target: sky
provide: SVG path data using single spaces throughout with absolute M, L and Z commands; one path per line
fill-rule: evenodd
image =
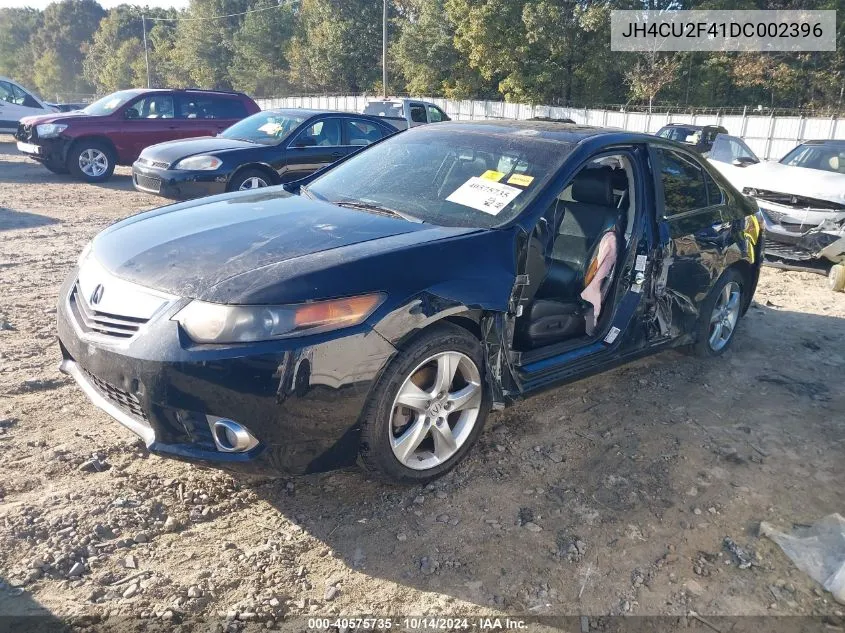
M 188 5 L 188 0 L 97 0 L 104 8 L 109 9 L 120 4 L 131 4 L 143 6 L 150 6 L 166 8 L 175 8 L 179 9 L 184 8 Z M 56 0 L 0 0 L 0 8 L 11 7 L 30 7 L 39 9 L 43 9 L 49 4 Z

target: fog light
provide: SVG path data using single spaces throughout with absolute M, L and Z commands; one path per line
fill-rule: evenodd
M 245 452 L 255 447 L 259 443 L 243 425 L 229 419 L 212 416 L 207 416 L 209 424 L 211 428 L 214 441 L 218 449 L 223 452 Z

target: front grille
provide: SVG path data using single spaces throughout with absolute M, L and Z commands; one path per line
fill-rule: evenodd
M 20 141 L 29 142 L 33 141 L 37 137 L 35 125 L 25 125 L 19 122 L 17 132 L 15 135 L 15 138 Z
M 146 422 L 147 416 L 142 407 L 140 402 L 137 397 L 130 393 L 120 389 L 102 380 L 83 368 L 83 370 L 90 381 L 99 392 L 125 412 L 133 416 Z
M 149 319 L 124 316 L 94 310 L 81 295 L 77 281 L 70 294 L 69 301 L 72 313 L 80 327 L 85 331 L 122 339 L 128 339 L 134 336 Z
M 159 194 L 161 187 L 161 179 L 139 174 L 135 174 L 134 177 L 136 186 L 141 189 Z

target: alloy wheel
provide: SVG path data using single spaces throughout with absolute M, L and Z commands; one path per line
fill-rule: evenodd
M 240 185 L 239 190 L 248 190 L 260 188 L 268 186 L 268 183 L 262 178 L 253 176 L 253 177 L 248 178 Z
M 710 317 L 709 340 L 710 349 L 717 352 L 724 348 L 730 340 L 739 317 L 741 293 L 741 288 L 738 283 L 731 281 L 723 287 L 718 297 Z
M 433 355 L 418 365 L 406 378 L 395 397 L 391 412 L 390 442 L 394 455 L 402 465 L 415 470 L 426 470 L 444 463 L 456 454 L 469 437 L 479 417 L 483 394 L 480 372 L 474 361 L 461 352 L 448 351 Z
M 78 159 L 79 169 L 86 175 L 90 177 L 100 177 L 108 170 L 109 164 L 109 160 L 105 153 L 98 149 L 94 148 L 89 148 L 81 152 Z

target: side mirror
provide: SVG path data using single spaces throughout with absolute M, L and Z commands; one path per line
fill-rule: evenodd
M 139 115 L 137 111 L 131 108 L 128 109 L 124 111 L 124 118 L 128 120 L 132 120 L 140 118 L 139 117 Z
M 756 164 L 758 161 L 750 157 L 740 157 L 733 160 L 731 164 L 734 166 L 743 168 L 748 166 L 752 164 Z
M 303 136 L 298 139 L 293 147 L 299 148 L 312 147 L 317 146 L 317 141 L 315 137 L 311 136 Z

